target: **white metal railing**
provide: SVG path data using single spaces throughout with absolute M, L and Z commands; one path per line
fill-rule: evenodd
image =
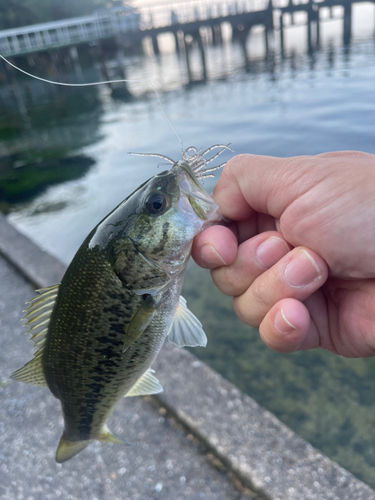
M 0 53 L 5 56 L 17 55 L 62 46 L 67 46 L 88 41 L 92 41 L 111 36 L 118 33 L 145 31 L 154 28 L 162 28 L 177 24 L 182 24 L 199 21 L 222 19 L 233 15 L 266 10 L 270 0 L 187 0 L 182 2 L 174 1 L 158 5 L 153 4 L 140 6 L 137 10 L 130 7 L 126 7 L 107 11 L 103 9 L 99 12 L 90 16 L 69 19 L 29 26 L 8 30 L 0 31 Z
M 5 56 L 27 53 L 59 46 L 66 46 L 87 41 L 91 41 L 111 36 L 120 32 L 139 31 L 140 15 L 134 10 L 128 15 L 121 16 L 112 13 L 75 18 L 23 27 L 9 30 L 0 31 L 0 53 Z

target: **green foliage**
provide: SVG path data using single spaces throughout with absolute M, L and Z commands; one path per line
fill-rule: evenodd
M 45 157 L 44 161 L 17 168 L 13 168 L 14 158 L 10 157 L 7 162 L 3 159 L 1 164 L 0 175 L 0 199 L 2 202 L 13 203 L 19 201 L 24 201 L 44 191 L 48 186 L 79 178 L 86 173 L 93 164 L 93 160 L 83 155 L 65 158 L 66 154 L 66 150 L 48 150 L 49 160 Z
M 0 30 L 50 21 L 67 18 L 91 14 L 96 9 L 122 4 L 122 0 L 62 0 L 0 0 Z
M 97 132 L 100 113 L 100 102 L 95 89 L 64 89 L 53 87 L 47 89 L 50 93 L 48 100 L 35 103 L 27 92 L 23 93 L 20 86 L 17 95 L 27 109 L 27 113 L 17 112 L 12 108 L 15 101 L 10 98 L 0 102 L 0 211 L 8 212 L 13 204 L 22 203 L 43 192 L 49 186 L 79 178 L 87 173 L 95 162 L 86 155 L 76 153 L 88 143 L 93 144 L 98 137 Z M 16 94 L 10 93 L 11 98 Z

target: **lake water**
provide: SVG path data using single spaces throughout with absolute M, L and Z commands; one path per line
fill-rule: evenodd
M 322 22 L 320 50 L 307 54 L 306 26 L 286 28 L 285 57 L 281 57 L 277 36 L 275 57 L 266 60 L 263 32 L 253 31 L 247 43 L 248 60 L 246 65 L 241 45 L 228 41 L 223 46 L 207 47 L 207 80 L 203 81 L 200 55 L 197 46 L 191 52 L 192 84 L 188 79 L 184 57 L 175 54 L 170 38 L 164 36 L 161 56 L 133 55 L 125 58 L 127 78 L 151 81 L 160 92 L 164 108 L 185 146 L 203 148 L 219 143 L 231 143 L 236 154 L 249 152 L 264 155 L 287 156 L 314 154 L 335 150 L 356 149 L 375 154 L 375 79 L 374 4 L 359 4 L 353 8 L 353 36 L 350 46 L 342 46 L 342 21 Z M 10 84 L 0 83 L 0 207 L 17 227 L 49 252 L 68 263 L 85 236 L 99 220 L 140 184 L 163 167 L 162 161 L 154 158 L 128 156 L 128 151 L 161 153 L 178 160 L 181 154 L 181 145 L 165 118 L 154 94 L 147 84 L 128 83 L 131 99 L 118 98 L 106 87 L 78 89 L 54 87 L 14 74 Z M 184 293 L 191 308 L 203 322 L 209 341 L 208 348 L 193 350 L 198 356 L 255 399 L 315 446 L 375 488 L 375 359 L 345 360 L 325 352 L 315 351 L 282 355 L 270 351 L 260 341 L 257 332 L 241 324 L 232 312 L 230 300 L 215 289 L 208 274 L 191 265 L 188 270 Z M 88 63 L 88 58 L 80 74 L 68 71 L 59 77 L 65 81 L 93 81 L 102 79 L 99 66 Z M 36 64 L 32 72 L 52 79 L 57 76 Z M 109 63 L 109 73 L 117 78 L 116 60 Z M 206 189 L 212 190 L 215 179 L 206 182 Z M 223 161 L 231 156 L 226 152 Z

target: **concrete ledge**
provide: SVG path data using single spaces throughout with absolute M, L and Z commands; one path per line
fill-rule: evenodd
M 165 391 L 156 398 L 186 429 L 197 437 L 246 485 L 266 499 L 278 500 L 375 500 L 375 491 L 320 453 L 278 420 L 274 415 L 260 407 L 255 401 L 246 395 L 188 352 L 167 343 L 153 365 Z M 13 227 L 0 214 L 0 254 L 16 267 L 18 271 L 37 287 L 47 286 L 60 281 L 65 266 L 38 247 Z
M 278 420 L 274 415 L 260 407 L 257 403 L 185 350 L 179 350 L 167 343 L 161 356 L 159 356 L 153 366 L 164 388 L 164 392 L 157 397 L 167 409 L 191 432 L 207 445 L 212 451 L 240 480 L 243 484 L 267 499 L 278 500 L 344 500 L 375 499 L 375 491 L 320 453 Z
M 66 269 L 66 266 L 36 245 L 28 238 L 8 223 L 5 217 L 0 212 L 0 254 L 9 262 L 18 269 L 19 272 L 36 288 L 40 288 L 49 286 L 53 284 L 59 283 Z

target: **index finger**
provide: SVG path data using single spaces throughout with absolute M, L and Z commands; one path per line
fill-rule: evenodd
M 315 161 L 314 157 L 277 158 L 273 157 L 244 154 L 233 157 L 226 165 L 214 189 L 213 196 L 220 208 L 221 213 L 230 220 L 239 221 L 247 220 L 255 211 L 273 216 L 278 219 L 289 204 L 305 190 L 309 181 L 303 178 L 304 174 L 311 170 Z

